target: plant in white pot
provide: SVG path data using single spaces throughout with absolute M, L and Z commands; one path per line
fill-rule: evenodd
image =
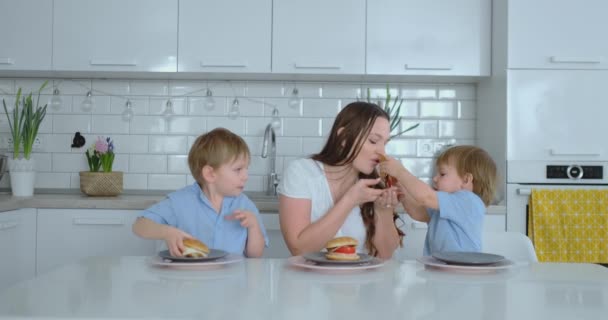
M 35 108 L 34 105 L 33 92 L 26 96 L 22 94 L 21 88 L 18 89 L 13 109 L 9 111 L 3 98 L 3 107 L 8 120 L 11 135 L 13 142 L 13 157 L 9 159 L 8 166 L 13 196 L 23 197 L 32 196 L 34 192 L 35 176 L 35 163 L 31 156 L 35 140 L 37 136 L 40 125 L 46 114 L 47 105 L 40 107 L 40 93 L 49 82 L 45 81 L 38 91 Z M 19 153 L 23 150 L 23 156 Z

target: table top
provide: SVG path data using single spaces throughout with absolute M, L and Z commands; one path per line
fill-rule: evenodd
M 416 261 L 389 261 L 376 269 L 341 271 L 308 269 L 294 266 L 286 259 L 239 259 L 235 263 L 210 266 L 203 269 L 184 270 L 151 265 L 151 257 L 92 257 L 59 268 L 30 280 L 22 282 L 0 292 L 0 318 L 94 318 L 255 319 L 466 319 L 604 319 L 608 313 L 608 269 L 594 264 L 538 263 L 517 266 L 498 272 L 477 273 L 431 269 Z

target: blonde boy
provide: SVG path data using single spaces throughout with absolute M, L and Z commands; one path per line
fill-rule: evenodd
M 223 128 L 217 128 L 197 138 L 190 150 L 188 160 L 190 170 L 196 182 L 191 185 L 169 194 L 166 199 L 143 211 L 133 226 L 134 233 L 142 238 L 151 239 L 164 239 L 172 256 L 181 256 L 183 251 L 183 239 L 196 238 L 212 248 L 245 255 L 249 257 L 260 257 L 268 243 L 268 239 L 258 211 L 253 202 L 242 192 L 248 177 L 248 168 L 250 157 L 249 149 L 241 137 Z

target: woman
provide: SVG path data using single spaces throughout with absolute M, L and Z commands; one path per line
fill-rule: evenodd
M 390 137 L 389 115 L 377 105 L 364 102 L 355 102 L 348 105 L 337 115 L 325 146 L 320 153 L 314 155 L 310 158 L 299 159 L 292 162 L 285 171 L 279 186 L 279 209 L 280 225 L 286 244 L 293 255 L 319 251 L 324 248 L 326 242 L 338 236 L 351 236 L 359 241 L 358 250 L 386 259 L 391 257 L 396 248 L 400 245 L 403 234 L 395 225 L 396 216 L 393 209 L 398 202 L 395 188 L 383 189 L 374 188 L 380 180 L 375 169 Z

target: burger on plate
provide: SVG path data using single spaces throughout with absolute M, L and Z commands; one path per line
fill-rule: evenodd
M 396 185 L 397 183 L 396 179 L 385 172 L 381 170 L 378 170 L 378 173 L 381 179 L 380 183 L 379 184 L 382 189 L 390 188 L 391 187 Z M 387 161 L 387 159 L 384 155 L 380 154 L 378 154 L 380 163 L 386 161 Z
M 210 252 L 210 250 L 205 244 L 200 241 L 196 239 L 184 239 L 183 242 L 184 249 L 182 253 L 184 257 L 193 258 L 202 258 L 207 257 Z
M 356 253 L 356 249 L 358 242 L 357 240 L 351 237 L 343 236 L 345 237 L 341 237 L 335 238 L 326 243 L 326 248 L 327 252 L 325 256 L 328 260 L 353 261 L 359 260 L 360 256 Z

